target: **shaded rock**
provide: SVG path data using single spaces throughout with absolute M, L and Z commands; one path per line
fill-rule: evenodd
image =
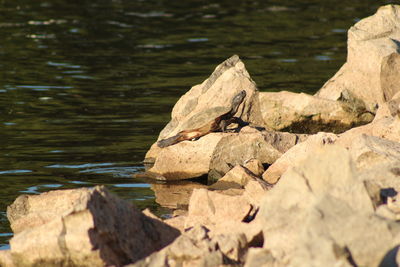
M 157 203 L 164 207 L 172 209 L 180 209 L 187 206 L 189 202 L 190 197 L 193 190 L 199 188 L 205 188 L 207 186 L 199 183 L 189 182 L 178 182 L 180 183 L 156 184 L 152 184 L 151 187 L 155 194 L 155 199 Z
M 377 266 L 386 254 L 390 250 L 400 241 L 400 227 L 389 222 L 374 216 L 374 208 L 363 181 L 356 169 L 349 152 L 343 148 L 335 145 L 328 145 L 310 152 L 304 161 L 297 164 L 283 175 L 278 183 L 268 192 L 263 201 L 258 217 L 262 222 L 265 241 L 264 248 L 269 250 L 277 261 L 288 266 Z
M 209 176 L 209 180 L 217 180 L 226 174 L 233 166 L 240 165 L 251 159 L 256 159 L 263 163 L 267 163 L 271 164 L 283 154 L 270 144 L 266 139 L 262 131 L 255 130 L 249 131 L 245 127 L 237 134 L 228 135 L 221 139 L 217 146 L 216 146 L 211 158 L 209 169 L 210 169 Z
M 18 198 L 9 208 L 9 218 L 12 218 L 14 226 L 20 231 L 10 240 L 12 259 L 19 266 L 32 266 L 39 265 L 58 266 L 62 265 L 69 266 L 98 266 L 111 265 L 120 266 L 143 258 L 169 244 L 178 236 L 179 232 L 158 220 L 145 216 L 131 204 L 112 195 L 103 187 L 96 187 L 90 189 L 86 188 L 71 190 L 63 190 Z M 24 216 L 39 221 L 25 224 Z M 63 205 L 57 201 L 57 193 L 61 194 L 59 198 L 69 203 Z M 46 204 L 47 210 L 43 209 Z
M 347 61 L 342 67 L 319 91 L 316 95 L 323 98 L 334 100 L 339 100 L 345 91 L 350 91 L 356 98 L 365 102 L 369 110 L 374 112 L 376 104 L 380 104 L 391 99 L 394 94 L 400 90 L 400 57 L 399 53 L 400 49 L 400 5 L 388 5 L 378 9 L 375 14 L 358 22 L 348 30 Z
M 257 159 L 251 159 L 245 162 L 244 163 L 243 167 L 247 169 L 255 175 L 257 176 L 261 176 L 265 170 L 264 171 L 264 166 L 263 166 L 261 161 Z
M 303 142 L 298 144 L 290 149 L 285 153 L 278 159 L 264 172 L 262 176 L 264 180 L 271 184 L 273 184 L 277 182 L 281 176 L 289 167 L 297 164 L 305 159 L 311 151 L 315 150 L 316 148 L 335 143 L 337 136 L 331 133 L 317 133 L 319 134 L 309 136 L 307 140 Z
M 246 258 L 244 267 L 278 267 L 285 266 L 284 264 L 280 263 L 279 263 L 274 259 L 272 255 L 268 250 L 261 248 L 249 248 Z
M 143 260 L 131 265 L 126 266 L 132 267 L 147 266 L 145 267 L 172 266 L 197 266 L 204 267 L 227 266 L 230 264 L 239 263 L 238 259 L 242 257 L 247 249 L 246 243 L 243 236 L 238 235 L 224 236 L 221 235 L 213 238 L 209 237 L 207 228 L 201 226 L 197 226 L 187 230 L 170 245 L 159 252 L 155 253 Z
M 215 108 L 229 109 L 231 105 L 231 101 L 238 92 L 245 90 L 247 95 L 245 101 L 240 106 L 236 116 L 247 122 L 259 125 L 261 121 L 258 99 L 258 91 L 255 84 L 246 69 L 242 61 L 235 55 L 225 61 L 218 66 L 208 79 L 205 80 L 202 84 L 194 86 L 184 95 L 178 101 L 173 108 L 171 116 L 171 120 L 160 133 L 158 140 L 167 138 L 175 135 L 182 130 L 189 130 L 201 127 L 204 122 L 204 117 L 208 120 L 215 119 L 210 115 L 215 113 Z M 151 161 L 157 157 L 159 149 L 153 146 L 145 157 L 145 161 Z
M 299 94 L 285 91 L 279 92 L 264 92 L 260 93 L 260 104 L 262 116 L 264 120 L 264 125 L 271 129 L 301 133 L 315 133 L 322 131 L 342 132 L 354 126 L 364 124 L 372 121 L 373 115 L 367 111 L 363 103 L 350 103 L 343 101 L 336 101 L 310 95 L 303 93 Z
M 256 176 L 251 172 L 247 169 L 240 165 L 237 165 L 228 172 L 220 179 L 215 183 L 210 186 L 209 185 L 209 189 L 224 190 L 233 188 L 242 189 L 247 184 L 249 180 L 254 179 Z

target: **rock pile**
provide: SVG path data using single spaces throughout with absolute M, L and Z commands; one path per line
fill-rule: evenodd
M 201 84 L 195 86 L 177 102 L 172 112 L 172 119 L 160 134 L 158 141 L 170 137 L 183 130 L 195 129 L 198 116 L 207 116 L 211 109 L 228 106 L 233 96 L 244 89 L 247 96 L 235 115 L 248 125 L 231 125 L 229 132 L 212 132 L 196 140 L 183 141 L 160 149 L 155 142 L 148 152 L 145 161 L 155 164 L 146 172 L 150 177 L 166 180 L 179 180 L 203 176 L 208 176 L 211 186 L 180 184 L 172 189 L 158 185 L 153 186 L 159 202 L 176 210 L 171 218 L 162 221 L 147 211 L 141 212 L 131 205 L 111 195 L 103 188 L 55 191 L 35 196 L 21 196 L 8 208 L 8 216 L 15 236 L 11 239 L 11 251 L 0 251 L 0 266 L 125 266 L 250 266 L 398 266 L 400 262 L 400 204 L 397 200 L 400 184 L 400 5 L 388 5 L 379 9 L 376 14 L 358 22 L 349 30 L 347 61 L 335 76 L 324 85 L 314 96 L 287 92 L 259 93 L 240 59 L 236 55 L 219 65 L 210 77 Z

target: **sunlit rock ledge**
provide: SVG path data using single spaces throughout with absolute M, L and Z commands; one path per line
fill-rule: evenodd
M 399 73 L 400 29 L 400 5 L 389 5 L 380 8 L 375 15 L 359 21 L 349 30 L 347 62 L 314 96 L 287 92 L 265 93 L 259 91 L 238 56 L 234 56 L 219 65 L 207 80 L 188 91 L 173 108 L 171 121 L 160 134 L 159 140 L 173 136 L 184 130 L 192 130 L 196 122 L 193 117 L 212 108 L 225 106 L 229 107 L 232 97 L 242 90 L 246 90 L 246 97 L 235 115 L 247 122 L 247 126 L 234 125 L 229 133 L 215 132 L 207 134 L 194 141 L 188 140 L 160 149 L 156 142 L 146 155 L 146 161 L 155 163 L 148 171 L 149 176 L 166 180 L 186 179 L 201 176 L 208 176 L 211 185 L 179 186 L 177 191 L 159 186 L 154 187 L 160 203 L 179 209 L 171 218 L 161 220 L 148 211 L 141 211 L 110 193 L 103 187 L 84 189 L 53 191 L 34 196 L 19 196 L 6 212 L 15 236 L 10 240 L 11 250 L 0 252 L 0 266 L 230 266 L 398 266 L 400 238 L 400 205 L 397 199 L 400 188 L 400 77 Z

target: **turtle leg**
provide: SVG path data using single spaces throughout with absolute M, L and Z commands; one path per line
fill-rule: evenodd
M 221 120 L 219 124 L 221 131 L 225 133 L 226 131 L 227 133 L 227 129 L 226 129 L 228 125 L 228 121 L 226 120 Z

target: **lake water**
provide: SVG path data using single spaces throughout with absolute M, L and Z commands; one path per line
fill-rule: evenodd
M 261 91 L 275 91 L 284 90 L 314 93 L 333 75 L 346 59 L 346 30 L 360 19 L 373 14 L 378 7 L 389 2 L 358 0 L 340 3 L 332 0 L 322 1 L 205 1 L 105 0 L 78 1 L 54 0 L 50 1 L 4 0 L 0 3 L 0 248 L 6 249 L 11 233 L 6 216 L 6 208 L 20 194 L 36 194 L 55 189 L 75 188 L 83 186 L 105 185 L 113 192 L 143 208 L 149 208 L 159 215 L 167 214 L 169 210 L 157 204 L 149 181 L 133 179 L 131 175 L 144 170 L 141 162 L 145 153 L 169 119 L 171 109 L 177 99 L 191 87 L 207 78 L 219 63 L 234 54 L 240 56 Z

